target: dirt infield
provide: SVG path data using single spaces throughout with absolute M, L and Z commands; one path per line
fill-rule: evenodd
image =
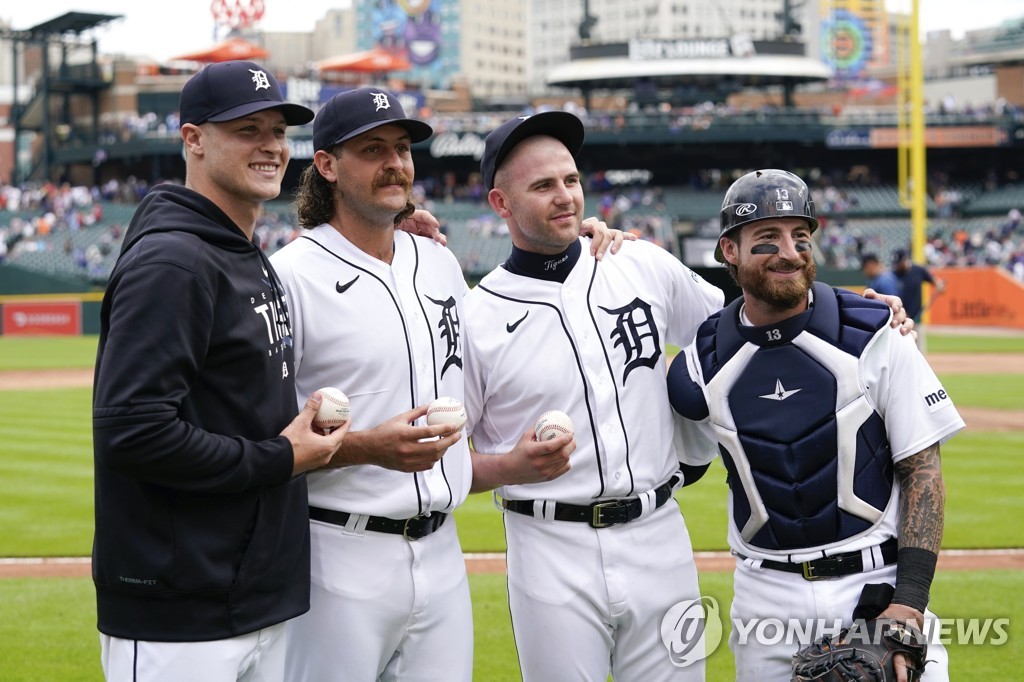
M 994 373 L 1024 373 L 1024 353 L 930 353 L 927 357 L 936 374 Z M 0 390 L 6 390 L 75 387 L 87 387 L 92 385 L 93 371 L 90 367 L 77 369 L 54 369 L 12 370 L 0 371 Z
M 929 362 L 936 373 L 962 374 L 969 373 L 1024 373 L 1024 353 L 930 353 L 928 357 Z M 9 390 L 72 387 L 87 387 L 92 385 L 93 371 L 90 367 L 78 369 L 54 369 L 12 370 L 0 371 L 0 390 Z
M 0 371 L 0 390 L 27 390 L 38 389 L 91 387 L 93 379 L 93 369 L 54 369 L 14 370 Z
M 89 558 L 68 557 L 64 558 L 34 558 L 0 559 L 0 579 L 46 577 L 75 578 L 91 576 L 91 564 Z M 1024 570 L 1024 549 L 1005 549 L 1001 550 L 946 550 L 941 553 L 938 566 L 940 571 L 966 571 L 984 569 Z M 506 569 L 504 553 L 466 554 L 467 570 L 471 573 L 504 573 Z M 727 552 L 697 552 L 694 557 L 699 572 L 716 572 L 731 571 L 736 560 Z
M 1024 354 L 1005 353 L 979 354 L 935 353 L 928 356 L 930 364 L 938 374 L 988 373 L 1024 373 Z M 91 386 L 93 374 L 91 369 L 59 369 L 55 370 L 17 370 L 0 372 L 0 390 L 18 390 L 83 387 Z M 964 407 L 958 408 L 970 428 L 980 430 L 1006 431 L 1020 429 L 1024 423 L 1024 411 L 992 410 Z
M 931 365 L 938 374 L 991 374 L 1024 373 L 1024 354 L 1003 353 L 977 354 L 932 353 L 927 356 Z M 91 368 L 70 370 L 17 370 L 0 372 L 0 390 L 19 390 L 85 387 L 91 386 L 93 375 Z M 88 577 L 92 566 L 88 558 L 0 559 L 0 578 L 51 577 Z M 954 550 L 941 552 L 939 563 L 940 570 L 1009 569 L 1024 570 L 1024 549 L 1000 550 Z M 971 430 L 1022 430 L 1024 423 L 1024 410 L 994 410 L 960 407 L 960 412 Z M 467 568 L 473 573 L 503 573 L 505 569 L 505 554 L 467 555 Z M 735 561 L 727 552 L 700 552 L 695 556 L 699 571 L 731 571 Z

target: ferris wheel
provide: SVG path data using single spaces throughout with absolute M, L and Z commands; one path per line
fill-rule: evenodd
M 265 9 L 265 0 L 213 0 L 211 4 L 211 11 L 216 25 L 226 27 L 233 31 L 239 31 L 253 27 L 263 16 Z

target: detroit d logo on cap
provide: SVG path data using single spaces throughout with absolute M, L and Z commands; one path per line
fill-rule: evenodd
M 379 111 L 383 109 L 390 109 L 390 103 L 387 94 L 383 93 L 371 93 L 373 97 L 373 102 L 376 107 L 375 111 Z
M 259 70 L 253 70 L 249 70 L 253 75 L 252 81 L 256 84 L 255 90 L 264 89 L 270 89 L 270 83 L 265 71 Z

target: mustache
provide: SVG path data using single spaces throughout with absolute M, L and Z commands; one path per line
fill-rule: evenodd
M 384 171 L 374 182 L 374 189 L 387 185 L 399 184 L 406 190 L 411 189 L 411 181 L 405 174 L 399 171 Z
M 804 260 L 794 260 L 782 259 L 780 258 L 775 264 L 775 269 L 786 268 L 794 270 L 798 270 L 806 268 L 807 264 Z

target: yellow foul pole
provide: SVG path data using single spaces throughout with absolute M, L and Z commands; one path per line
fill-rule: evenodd
M 912 226 L 911 243 L 913 261 L 920 264 L 924 263 L 924 250 L 927 214 L 926 209 L 926 160 L 925 127 L 923 100 L 923 75 L 922 54 L 919 36 L 919 0 L 912 0 L 912 11 L 909 29 L 910 75 L 909 79 L 910 99 L 910 170 L 911 192 L 911 222 Z
M 911 211 L 911 255 L 913 262 L 923 265 L 926 234 L 927 210 L 926 202 L 927 198 L 925 124 L 923 105 L 923 76 L 922 53 L 919 36 L 919 0 L 911 0 L 912 7 L 910 16 L 900 32 L 902 39 L 899 44 L 897 77 L 898 87 L 898 140 L 897 163 L 899 178 L 899 198 L 902 205 Z M 922 322 L 927 322 L 928 291 L 924 288 L 921 293 L 924 312 Z M 923 327 L 919 332 L 919 345 L 924 349 Z

